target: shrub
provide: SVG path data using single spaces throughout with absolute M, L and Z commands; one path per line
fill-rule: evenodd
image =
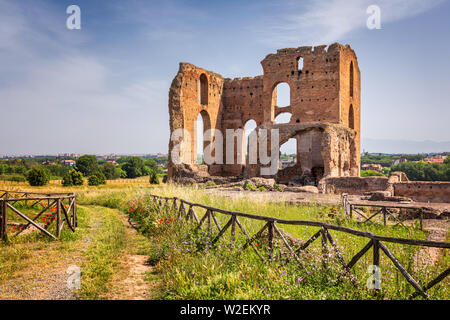
M 374 170 L 363 170 L 360 175 L 361 177 L 378 176 L 383 176 L 383 174 Z
M 73 169 L 71 171 L 71 175 L 73 183 L 73 185 L 78 186 L 78 185 L 82 185 L 84 184 L 83 175 L 82 173 Z
M 106 184 L 106 179 L 103 173 L 100 172 L 96 172 L 88 177 L 88 184 L 91 186 L 97 186 L 102 184 Z
M 83 175 L 81 172 L 74 170 L 76 169 L 71 169 L 63 178 L 62 182 L 63 186 L 71 186 L 76 185 L 74 186 L 83 185 L 84 181 L 83 179 Z
M 163 177 L 162 181 L 163 183 L 167 183 L 168 181 L 168 176 L 166 173 Z
M 152 171 L 150 174 L 150 178 L 149 180 L 150 184 L 160 184 L 159 176 L 158 175 L 156 171 Z
M 65 186 L 73 186 L 73 181 L 71 176 L 70 173 L 68 173 L 63 177 L 62 181 L 62 185 Z
M 106 179 L 111 180 L 118 179 L 121 175 L 121 169 L 116 167 L 114 164 L 108 162 L 100 166 L 100 168 L 101 172 L 105 175 Z
M 0 180 L 8 181 L 19 182 L 23 182 L 27 181 L 26 177 L 24 175 L 14 174 L 0 174 Z
M 33 186 L 42 186 L 47 185 L 50 179 L 50 174 L 48 170 L 43 167 L 37 167 L 30 170 L 27 175 L 27 179 L 30 185 Z
M 261 187 L 258 187 L 258 191 L 264 191 L 267 189 L 263 186 L 259 186 Z
M 255 186 L 251 185 L 253 184 L 247 183 L 244 188 L 245 190 L 249 190 L 253 191 L 255 190 Z

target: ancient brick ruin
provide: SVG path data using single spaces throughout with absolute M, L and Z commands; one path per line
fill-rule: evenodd
M 304 47 L 281 49 L 275 54 L 269 54 L 261 62 L 264 75 L 232 79 L 224 78 L 219 74 L 200 68 L 188 63 L 180 63 L 179 70 L 171 85 L 169 96 L 170 130 L 186 129 L 191 138 L 189 145 L 175 141 L 169 142 L 169 179 L 175 179 L 180 170 L 170 157 L 175 146 L 180 147 L 182 162 L 192 170 L 213 176 L 246 178 L 260 176 L 261 163 L 249 165 L 245 157 L 245 141 L 236 141 L 237 146 L 232 152 L 233 164 L 228 164 L 226 158 L 230 156 L 224 148 L 222 163 L 212 164 L 202 169 L 196 162 L 197 154 L 196 119 L 200 113 L 204 121 L 204 130 L 217 129 L 224 133 L 226 129 L 244 129 L 248 120 L 255 120 L 258 133 L 261 128 L 279 128 L 281 145 L 293 137 L 297 141 L 297 162 L 292 166 L 280 170 L 271 177 L 281 183 L 296 182 L 300 184 L 317 184 L 323 177 L 342 177 L 359 176 L 360 158 L 360 75 L 356 54 L 350 47 L 336 43 L 329 46 Z M 277 86 L 281 83 L 288 83 L 290 90 L 290 105 L 283 107 L 277 106 Z M 290 123 L 276 124 L 274 120 L 280 113 L 291 113 Z

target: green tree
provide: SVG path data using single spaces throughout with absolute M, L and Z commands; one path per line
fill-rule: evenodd
M 423 162 L 406 162 L 395 166 L 393 166 L 391 171 L 402 171 L 407 175 L 410 180 L 415 181 L 450 181 L 448 170 L 450 167 L 447 163 L 439 164 L 435 163 L 431 164 Z
M 62 183 L 65 186 L 70 186 L 74 185 L 77 186 L 82 185 L 84 184 L 83 175 L 81 172 L 74 170 L 76 169 L 71 169 L 64 177 Z
M 88 176 L 93 174 L 98 171 L 99 171 L 99 167 L 97 159 L 94 155 L 84 155 L 82 156 L 76 160 L 76 169 L 81 172 L 84 176 Z
M 160 181 L 158 173 L 154 170 L 150 173 L 150 178 L 149 180 L 150 184 L 160 184 Z
M 30 170 L 27 174 L 27 179 L 30 185 L 33 186 L 42 186 L 47 185 L 50 179 L 50 174 L 46 168 L 42 167 L 35 167 Z
M 123 164 L 122 169 L 126 172 L 127 176 L 127 178 L 134 178 L 139 177 L 144 175 L 146 171 L 145 166 L 144 160 L 142 158 L 136 157 L 130 157 L 127 162 Z
M 100 166 L 100 170 L 108 180 L 111 180 L 116 179 L 120 177 L 121 173 L 117 167 L 113 164 L 108 162 Z
M 88 184 L 92 186 L 97 186 L 102 184 L 106 184 L 106 180 L 105 175 L 101 172 L 99 171 L 93 174 L 88 177 Z

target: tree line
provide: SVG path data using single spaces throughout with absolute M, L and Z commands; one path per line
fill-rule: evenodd
M 17 159 L 0 162 L 0 179 L 15 181 L 27 181 L 32 185 L 36 186 L 45 185 L 52 179 L 62 179 L 62 184 L 66 186 L 77 185 L 82 185 L 84 181 L 86 177 L 89 185 L 96 185 L 105 184 L 107 180 L 112 180 L 122 178 L 135 178 L 143 176 L 150 176 L 151 183 L 159 183 L 159 178 L 164 175 L 164 170 L 158 164 L 165 163 L 168 159 L 158 158 L 155 159 L 151 158 L 146 159 L 131 156 L 119 158 L 116 165 L 110 162 L 99 162 L 95 155 L 84 155 L 75 160 L 75 165 L 72 167 L 64 165 L 60 163 L 51 163 L 47 160 L 37 159 L 32 160 L 26 159 Z

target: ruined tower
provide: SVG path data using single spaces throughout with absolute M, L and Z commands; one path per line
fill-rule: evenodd
M 200 113 L 204 121 L 204 130 L 217 129 L 224 133 L 226 129 L 243 129 L 248 120 L 254 120 L 259 128 L 277 128 L 280 132 L 280 145 L 294 137 L 297 142 L 297 159 L 294 165 L 281 170 L 273 177 L 282 182 L 308 177 L 316 182 L 326 176 L 359 176 L 360 148 L 360 73 L 356 56 L 349 45 L 344 46 L 336 43 L 329 46 L 304 47 L 281 49 L 275 54 L 269 54 L 261 61 L 263 72 L 261 76 L 230 79 L 187 63 L 180 63 L 179 71 L 172 83 L 169 94 L 170 132 L 184 128 L 192 138 L 179 146 L 177 141 L 169 142 L 169 161 L 174 147 L 180 147 L 181 159 L 184 163 L 195 165 L 197 152 L 196 121 Z M 217 176 L 257 176 L 259 165 L 253 166 L 236 161 L 232 164 L 226 163 L 227 152 L 224 148 L 223 163 L 208 165 L 209 174 Z M 282 107 L 277 105 L 277 86 L 281 83 L 286 83 L 290 89 L 290 105 Z M 280 113 L 291 113 L 290 123 L 276 124 L 274 120 Z M 240 156 L 245 158 L 245 143 L 240 142 L 233 151 L 235 160 L 240 149 Z M 169 162 L 169 179 L 173 175 L 175 163 Z

